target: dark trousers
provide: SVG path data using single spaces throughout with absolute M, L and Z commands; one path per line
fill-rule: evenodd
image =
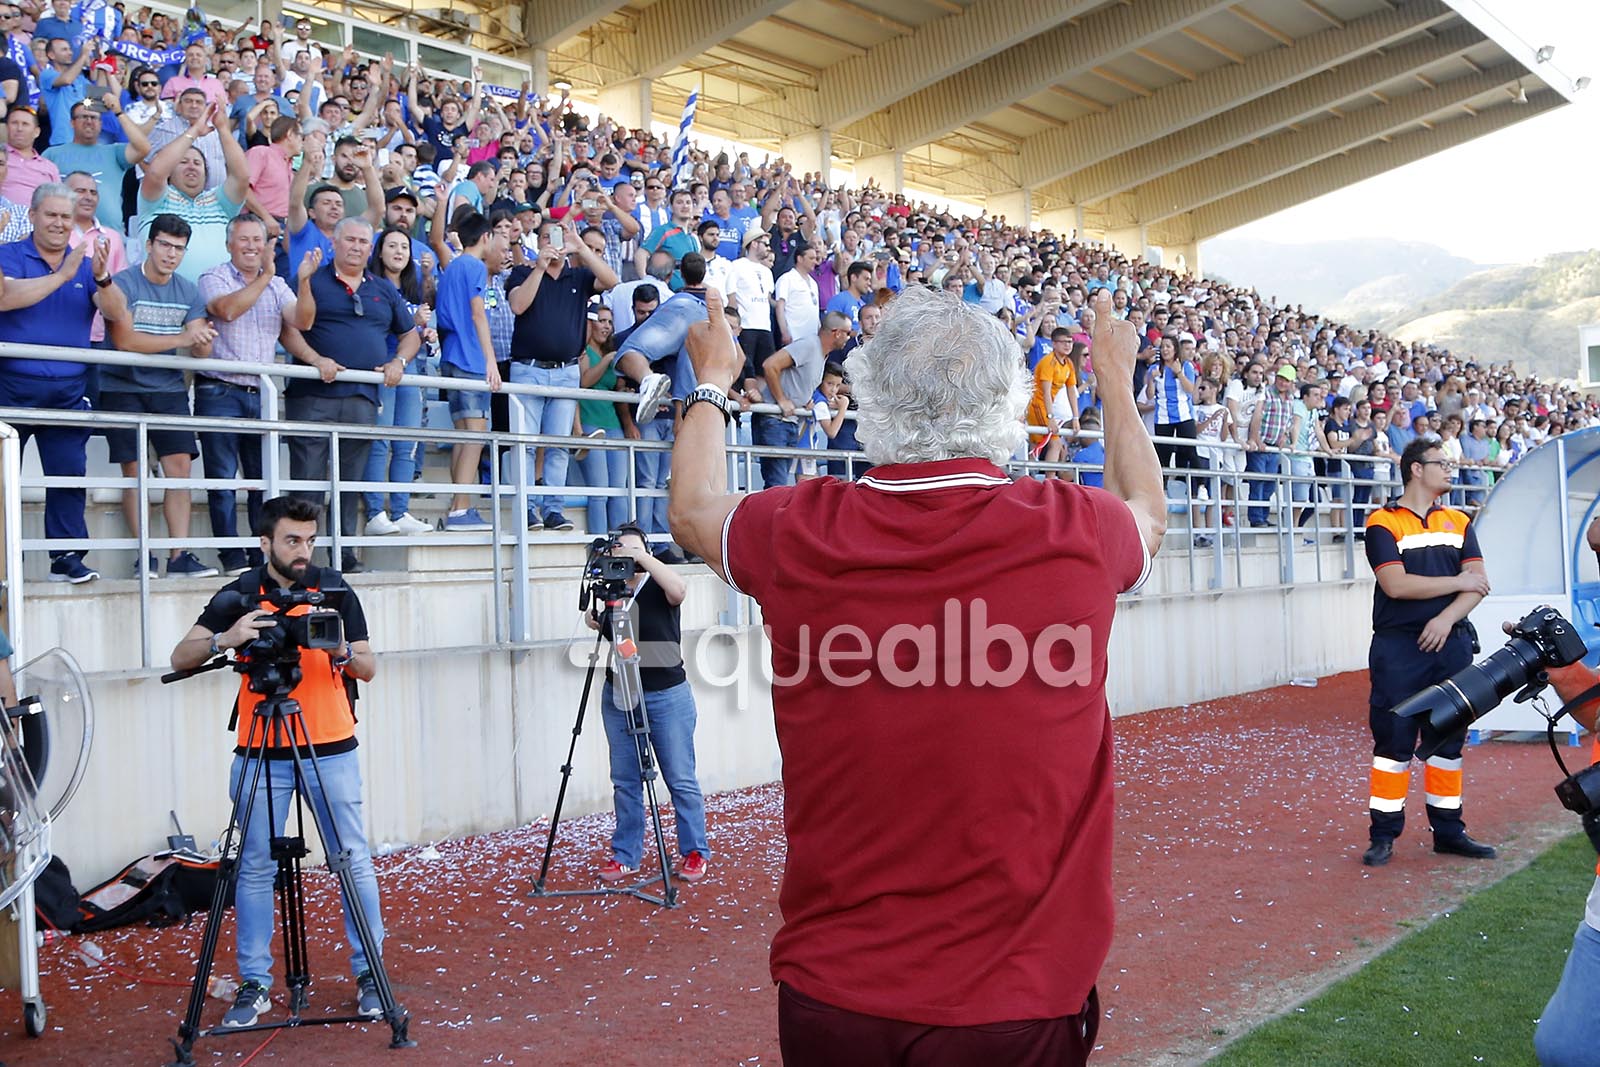
M 290 421 L 333 424 L 376 425 L 377 407 L 375 402 L 364 397 L 299 396 L 288 398 L 286 410 Z M 292 436 L 288 442 L 291 478 L 297 480 L 331 480 L 329 438 L 320 436 L 314 437 Z M 339 441 L 338 462 L 338 479 L 346 483 L 359 481 L 363 475 L 371 447 L 371 439 L 344 435 Z M 350 537 L 357 533 L 361 492 L 353 490 L 342 490 L 337 501 L 340 534 Z M 320 502 L 326 502 L 326 495 L 322 492 L 301 490 L 292 495 Z
M 1169 466 L 1180 469 L 1201 470 L 1206 465 L 1201 461 L 1195 446 L 1166 443 L 1156 443 L 1157 458 L 1163 469 L 1163 477 Z M 1192 418 L 1175 424 L 1156 424 L 1154 433 L 1159 437 L 1175 437 L 1193 440 L 1197 438 L 1197 424 Z M 1205 480 L 1191 477 L 1190 484 L 1196 491 Z
M 826 1004 L 779 984 L 779 1034 L 781 1058 L 785 1067 L 1038 1067 L 1082 1067 L 1093 1049 L 1101 1016 L 1097 993 L 1092 989 L 1083 1009 L 1077 1014 L 1054 1019 L 1014 1021 L 964 1027 L 939 1027 L 858 1014 Z
M 238 476 L 251 480 L 262 478 L 262 450 L 265 441 L 261 436 L 202 431 L 199 435 L 204 475 L 207 479 L 231 479 Z M 194 386 L 194 408 L 196 416 L 256 421 L 260 420 L 260 397 L 257 391 L 211 378 L 197 377 Z M 237 537 L 237 492 L 232 489 L 208 490 L 208 507 L 213 537 Z M 259 564 L 259 549 L 222 548 L 218 552 L 224 564 Z M 247 500 L 250 534 L 256 533 L 264 497 L 260 490 L 249 490 Z
M 50 378 L 18 374 L 8 368 L 0 372 L 0 406 L 86 412 L 90 406 L 85 398 L 86 377 Z M 45 476 L 83 478 L 86 472 L 86 448 L 90 433 L 87 427 L 48 425 L 16 425 L 23 447 L 31 436 L 37 439 L 42 471 Z M 85 515 L 85 489 L 60 487 L 46 489 L 45 530 L 48 539 L 88 539 Z M 52 558 L 74 553 L 51 551 Z
M 1369 655 L 1370 691 L 1369 724 L 1374 740 L 1369 807 L 1372 840 L 1396 839 L 1404 827 L 1404 802 L 1409 780 L 1409 766 L 1416 753 L 1423 718 L 1400 718 L 1389 710 L 1423 688 L 1444 681 L 1472 662 L 1472 637 L 1466 627 L 1457 627 L 1437 654 L 1420 651 L 1415 633 L 1387 632 L 1374 634 Z M 1427 797 L 1426 809 L 1431 829 L 1437 838 L 1458 837 L 1465 833 L 1461 804 L 1461 761 L 1464 732 L 1450 739 L 1424 762 L 1424 786 Z

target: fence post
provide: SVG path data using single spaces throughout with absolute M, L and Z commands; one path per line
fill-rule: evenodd
M 258 444 L 262 449 L 261 468 L 265 485 L 265 497 L 270 498 L 281 495 L 281 466 L 280 461 L 281 435 L 277 428 L 281 420 L 280 390 L 276 379 L 269 375 L 261 375 L 258 380 L 260 384 L 261 418 L 268 428 L 258 440 Z
M 522 643 L 531 640 L 531 625 L 528 602 L 529 545 L 528 532 L 528 447 L 519 439 L 527 433 L 524 407 L 518 395 L 514 393 L 509 396 L 508 412 L 512 435 L 517 439 L 512 452 L 512 473 L 516 486 L 513 496 L 516 537 L 514 543 L 509 622 L 513 642 Z M 493 465 L 498 468 L 499 456 L 494 456 Z M 494 506 L 498 513 L 498 498 Z

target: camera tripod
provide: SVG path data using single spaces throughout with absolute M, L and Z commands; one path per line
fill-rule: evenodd
M 192 1051 L 198 1040 L 230 1034 L 304 1026 L 375 1022 L 362 1015 L 304 1017 L 310 980 L 305 922 L 302 860 L 309 855 L 304 836 L 305 790 L 312 779 L 326 797 L 320 763 L 303 722 L 300 704 L 287 696 L 301 677 L 298 664 L 267 664 L 268 670 L 256 673 L 254 664 L 248 674 L 252 691 L 268 690 L 254 710 L 244 746 L 245 753 L 229 821 L 222 840 L 219 876 L 204 928 L 201 947 L 183 1021 L 172 1043 L 176 1056 L 169 1067 L 193 1067 Z M 250 1026 L 202 1029 L 201 1022 L 227 898 L 238 882 L 243 845 L 266 764 L 269 740 L 272 748 L 287 749 L 294 767 L 295 835 L 270 837 L 270 856 L 278 864 L 274 883 L 283 943 L 283 965 L 289 1018 Z M 417 1044 L 407 1036 L 409 1017 L 397 1004 L 372 929 L 357 891 L 350 853 L 331 818 L 326 826 L 314 818 L 330 870 L 336 875 L 344 905 L 365 954 L 382 1010 L 381 1017 L 391 1028 L 390 1048 L 411 1048 Z M 163 676 L 163 683 L 230 666 L 239 669 L 239 663 L 221 657 L 200 667 Z M 266 773 L 267 827 L 275 825 L 272 777 Z
M 612 886 L 581 890 L 548 890 L 545 885 L 556 835 L 600 655 L 604 632 L 598 632 L 592 647 L 565 763 L 561 767 L 561 781 L 538 875 L 532 893 L 535 897 L 600 896 L 630 896 L 668 909 L 678 906 L 678 890 L 674 883 L 656 791 L 657 769 L 652 749 L 651 730 L 639 669 L 640 659 L 628 607 L 627 586 L 622 582 L 596 582 L 597 595 L 602 599 L 610 621 L 614 659 L 613 693 L 619 706 L 627 713 L 627 732 L 633 741 L 661 868 L 659 896 L 645 890 L 658 879 L 649 877 L 629 886 Z

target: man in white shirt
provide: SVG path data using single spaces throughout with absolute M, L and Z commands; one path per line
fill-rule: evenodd
M 809 246 L 797 255 L 794 267 L 777 280 L 775 291 L 777 314 L 776 319 L 780 335 L 781 345 L 786 346 L 798 339 L 812 336 L 820 329 L 820 291 L 813 274 L 820 263 L 821 251 L 815 246 Z
M 770 235 L 759 227 L 752 227 L 743 237 L 742 245 L 744 256 L 729 265 L 725 274 L 727 303 L 738 311 L 740 318 L 739 342 L 747 358 L 747 372 L 759 373 L 766 360 L 775 350 L 772 328 L 772 299 L 775 288 L 772 272 L 766 263 L 770 250 Z
M 697 235 L 700 242 L 701 250 L 706 262 L 705 285 L 724 293 L 728 292 L 727 275 L 732 261 L 716 252 L 721 240 L 722 229 L 718 220 L 714 217 L 702 221 L 697 228 Z

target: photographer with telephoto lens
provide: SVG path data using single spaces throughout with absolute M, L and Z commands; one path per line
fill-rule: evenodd
M 1583 919 L 1579 923 L 1559 984 L 1539 1018 L 1533 1044 L 1540 1067 L 1575 1067 L 1594 1063 L 1595 1050 L 1600 1044 L 1600 863 L 1596 863 L 1597 880 L 1587 896 Z M 1563 667 L 1549 668 L 1545 671 L 1563 704 L 1580 698 L 1600 680 L 1600 674 L 1580 661 Z M 1584 729 L 1595 734 L 1600 716 L 1600 698 L 1587 699 L 1569 712 Z M 1600 851 L 1600 837 L 1596 831 L 1600 808 L 1584 812 L 1584 826 Z M 1573 778 L 1600 774 L 1600 732 L 1591 747 L 1591 767 Z M 1600 518 L 1596 518 L 1587 530 L 1587 543 L 1600 560 Z
M 270 853 L 270 839 L 283 836 L 292 792 L 298 787 L 308 799 L 325 840 L 339 840 L 348 852 L 356 891 L 377 946 L 382 940 L 377 883 L 366 838 L 355 732 L 354 681 L 371 682 L 377 668 L 361 603 L 336 570 L 311 565 L 323 508 L 300 498 L 277 497 L 263 503 L 258 533 L 265 564 L 247 571 L 215 595 L 170 657 L 175 671 L 192 671 L 229 649 L 238 657 L 262 658 L 262 668 L 274 669 L 269 660 L 297 662 L 301 680 L 287 693 L 302 711 L 294 742 L 315 747 L 321 773 L 297 785 L 290 737 L 262 737 L 267 770 L 259 779 L 240 851 L 236 898 L 237 967 L 241 984 L 234 1004 L 223 1017 L 222 1027 L 251 1027 L 271 1005 L 274 878 L 278 868 Z M 360 1015 L 375 1019 L 384 1015 L 369 964 L 346 900 L 345 922 Z M 230 799 L 239 799 L 253 712 L 264 697 L 252 689 L 250 676 L 242 673 L 235 711 L 238 741 L 230 781 Z
M 614 532 L 606 551 L 613 557 L 632 559 L 634 572 L 627 580 L 633 628 L 638 640 L 640 686 L 649 724 L 649 741 L 673 802 L 680 861 L 677 877 L 693 884 L 706 876 L 709 855 L 703 795 L 696 776 L 694 742 L 697 710 L 682 662 L 679 607 L 687 594 L 686 582 L 668 565 L 652 556 L 641 528 L 627 523 Z M 612 665 L 608 664 L 601 704 L 610 757 L 616 819 L 611 859 L 599 868 L 598 877 L 609 884 L 624 881 L 639 872 L 646 829 L 639 752 L 630 729 L 630 714 L 618 702 Z M 586 625 L 612 639 L 610 619 L 597 600 L 585 617 Z
M 1438 504 L 1439 498 L 1450 490 L 1456 465 L 1447 460 L 1436 438 L 1419 438 L 1407 447 L 1401 459 L 1403 493 L 1396 502 L 1371 514 L 1366 524 L 1365 549 L 1376 578 L 1369 666 L 1371 684 L 1369 721 L 1374 741 L 1369 805 L 1370 845 L 1362 857 L 1364 866 L 1387 865 L 1403 826 L 1411 760 L 1417 754 L 1420 720 L 1391 714 L 1391 709 L 1419 690 L 1448 679 L 1472 663 L 1476 640 L 1466 619 L 1490 587 L 1474 531 L 1465 513 Z M 1462 816 L 1462 731 L 1425 758 L 1424 787 L 1435 852 L 1484 859 L 1493 858 L 1496 850 L 1467 836 Z

